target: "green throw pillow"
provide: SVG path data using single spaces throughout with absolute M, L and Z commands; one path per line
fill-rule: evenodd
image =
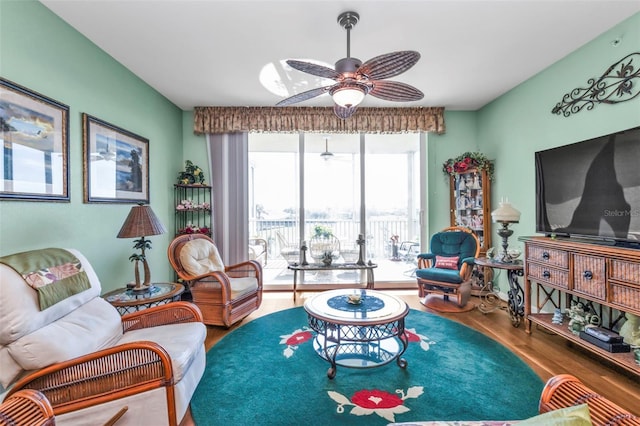
M 518 426 L 588 426 L 592 425 L 587 404 L 583 404 L 555 410 L 530 418 L 518 423 Z

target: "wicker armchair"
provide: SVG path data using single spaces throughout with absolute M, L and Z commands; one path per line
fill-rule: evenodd
M 13 394 L 0 405 L 0 426 L 46 426 L 55 425 L 53 410 L 50 403 L 42 393 L 34 390 L 23 390 Z
M 171 242 L 168 248 L 168 259 L 179 277 L 191 292 L 193 302 L 199 307 L 202 312 L 205 324 L 228 327 L 241 320 L 260 307 L 262 300 L 262 267 L 257 261 L 251 260 L 232 265 L 224 265 L 213 240 L 204 234 L 185 234 L 177 237 Z
M 37 263 L 35 271 L 42 270 L 44 264 L 51 262 L 44 270 L 51 275 L 67 270 L 67 265 L 50 261 L 51 248 L 0 257 L 0 314 L 0 384 L 7 390 L 6 399 L 14 397 L 26 388 L 42 392 L 51 405 L 58 425 L 112 424 L 118 418 L 118 425 L 178 425 L 188 413 L 189 403 L 204 370 L 206 362 L 204 342 L 206 330 L 198 307 L 188 302 L 175 302 L 121 316 L 115 308 L 100 296 L 101 288 L 99 280 L 87 259 L 76 250 L 68 250 L 88 279 L 88 288 L 68 296 L 45 309 L 40 309 L 44 300 L 16 268 L 16 259 L 24 258 L 30 266 Z M 52 285 L 67 281 L 57 276 Z
M 574 376 L 569 374 L 562 374 L 553 377 L 548 380 L 543 390 L 539 403 L 539 412 L 544 413 L 562 408 L 586 403 L 588 405 L 592 423 L 596 426 L 608 426 L 612 425 L 629 426 L 640 426 L 640 417 L 634 415 L 609 400 L 605 397 L 595 392 L 584 384 Z

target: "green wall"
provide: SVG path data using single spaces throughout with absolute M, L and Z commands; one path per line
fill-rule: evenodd
M 535 235 L 535 176 L 534 153 L 540 150 L 573 143 L 629 128 L 640 126 L 640 97 L 617 104 L 601 104 L 568 117 L 551 113 L 552 108 L 572 89 L 587 87 L 588 79 L 600 77 L 610 66 L 629 54 L 640 51 L 640 14 L 636 14 L 481 109 L 477 114 L 478 128 L 477 136 L 480 150 L 495 160 L 496 178 L 492 188 L 492 208 L 496 208 L 501 197 L 507 197 L 512 204 L 522 212 L 520 223 L 513 225 L 514 235 L 509 239 L 510 247 L 516 246 L 523 249 L 523 244 L 516 239 L 521 236 Z M 494 226 L 493 244 L 498 247 L 500 239 L 495 233 L 498 228 Z M 612 46 L 611 41 L 622 36 L 622 42 L 616 47 Z M 633 90 L 639 91 L 637 80 Z
M 508 197 L 512 204 L 522 212 L 521 222 L 514 226 L 513 244 L 518 236 L 534 235 L 535 231 L 535 178 L 534 153 L 539 150 L 581 141 L 624 129 L 640 126 L 640 96 L 630 101 L 612 105 L 604 104 L 596 105 L 591 111 L 585 110 L 568 117 L 551 113 L 552 108 L 572 89 L 587 86 L 587 80 L 601 76 L 610 66 L 629 54 L 640 51 L 640 14 L 636 14 L 486 106 L 478 112 L 478 138 L 481 149 L 488 157 L 496 159 L 496 177 L 492 192 L 492 206 L 496 208 L 501 197 Z M 623 41 L 616 48 L 610 43 L 621 35 Z M 494 234 L 494 243 L 498 237 Z
M 193 111 L 183 111 L 183 156 L 185 161 L 190 160 L 195 164 L 199 166 L 206 171 L 205 179 L 205 183 L 210 184 L 212 183 L 209 167 L 208 153 L 206 141 L 206 137 L 202 135 L 195 135 L 193 131 L 194 124 Z
M 0 76 L 70 106 L 70 138 L 69 179 L 70 203 L 0 201 L 0 255 L 31 249 L 55 246 L 77 248 L 87 256 L 101 278 L 104 292 L 119 287 L 133 279 L 133 264 L 127 259 L 133 252 L 133 239 L 116 239 L 117 234 L 132 205 L 128 204 L 83 204 L 82 122 L 81 113 L 85 112 L 149 139 L 150 161 L 150 204 L 167 229 L 167 234 L 150 237 L 154 248 L 147 252 L 154 281 L 165 281 L 174 276 L 166 257 L 166 248 L 173 234 L 174 218 L 172 187 L 178 171 L 182 169 L 182 111 L 97 47 L 37 1 L 0 1 Z
M 446 133 L 442 135 L 428 134 L 427 144 L 428 148 L 428 186 L 429 195 L 428 236 L 450 225 L 450 179 L 442 170 L 442 165 L 447 159 L 455 157 L 467 151 L 479 151 L 477 136 L 477 121 L 475 112 L 455 111 L 445 111 Z

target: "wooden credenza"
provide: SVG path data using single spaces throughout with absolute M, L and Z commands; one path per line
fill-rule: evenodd
M 531 324 L 534 323 L 558 334 L 578 345 L 599 355 L 611 362 L 634 374 L 640 375 L 640 366 L 635 363 L 633 353 L 611 353 L 588 342 L 573 334 L 568 328 L 568 320 L 560 325 L 551 323 L 554 308 L 560 308 L 564 313 L 572 300 L 580 300 L 591 308 L 603 321 L 602 326 L 610 329 L 619 324 L 625 312 L 640 316 L 640 250 L 576 241 L 569 239 L 554 239 L 547 237 L 526 237 L 521 239 L 525 244 L 525 331 L 531 334 Z M 536 292 L 531 291 L 534 285 Z

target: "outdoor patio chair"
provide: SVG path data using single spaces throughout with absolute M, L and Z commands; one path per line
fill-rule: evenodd
M 288 264 L 291 264 L 299 262 L 300 256 L 300 249 L 298 244 L 289 241 L 284 237 L 280 231 L 276 231 L 276 237 L 278 241 L 279 247 L 279 252 L 282 257 L 286 260 Z

